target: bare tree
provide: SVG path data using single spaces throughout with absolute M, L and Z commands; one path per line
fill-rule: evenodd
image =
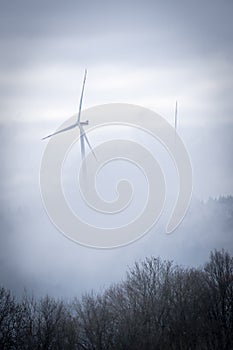
M 220 251 L 216 251 L 210 253 L 210 261 L 206 263 L 204 268 L 206 277 L 206 281 L 209 291 L 210 308 L 208 314 L 209 318 L 208 320 L 211 336 L 213 340 L 213 348 L 227 350 L 233 348 L 233 341 L 232 337 L 233 331 L 233 258 L 226 252 L 224 250 Z
M 107 349 L 112 349 L 112 336 L 113 332 L 112 323 L 112 316 L 110 312 L 110 309 L 105 296 L 95 295 L 92 293 L 84 295 L 81 301 L 75 300 L 74 304 L 74 309 L 76 313 L 76 316 L 80 331 L 80 343 L 84 349 L 98 350 Z
M 19 335 L 19 331 L 21 328 L 22 323 L 21 314 L 21 308 L 16 301 L 9 291 L 1 287 L 0 290 L 0 347 L 2 350 L 9 349 L 14 349 L 20 339 Z

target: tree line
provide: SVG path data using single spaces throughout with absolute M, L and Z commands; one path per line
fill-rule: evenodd
M 233 348 L 233 259 L 228 252 L 223 250 L 211 252 L 208 262 L 202 268 L 186 268 L 176 265 L 170 261 L 163 261 L 159 258 L 151 257 L 141 262 L 136 262 L 128 272 L 123 282 L 113 285 L 100 294 L 92 292 L 70 301 L 59 300 L 48 296 L 38 299 L 26 294 L 19 300 L 14 297 L 11 292 L 4 287 L 0 288 L 0 349 L 45 350 L 53 349 L 113 350 L 213 350 L 229 350 Z

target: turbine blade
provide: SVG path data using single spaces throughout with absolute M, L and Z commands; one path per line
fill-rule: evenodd
M 97 160 L 97 158 L 93 149 L 92 148 L 90 143 L 82 126 L 81 124 L 80 127 L 81 136 L 82 134 L 89 147 L 96 160 Z
M 85 71 L 83 83 L 81 94 L 79 107 L 78 116 L 77 122 L 79 123 L 80 122 L 81 114 L 82 103 L 84 90 L 86 79 L 87 73 L 87 69 L 85 69 Z
M 72 129 L 78 125 L 76 124 L 74 124 L 70 126 L 58 131 L 43 138 L 41 139 L 43 140 L 49 138 L 58 134 L 69 130 Z

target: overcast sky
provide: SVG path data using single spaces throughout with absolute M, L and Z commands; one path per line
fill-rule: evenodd
M 181 237 L 174 251 L 175 239 L 156 241 L 157 248 L 152 249 L 149 243 L 142 240 L 129 247 L 105 252 L 81 247 L 61 236 L 51 224 L 41 203 L 38 181 L 41 158 L 46 144 L 41 142 L 41 138 L 52 131 L 77 111 L 84 69 L 89 69 L 83 108 L 113 102 L 137 104 L 152 109 L 173 124 L 175 100 L 179 103 L 178 130 L 186 145 L 192 159 L 194 178 L 194 197 L 201 199 L 232 194 L 233 102 L 232 98 L 233 88 L 233 24 L 232 20 L 233 4 L 232 0 L 218 1 L 213 0 L 199 1 L 68 1 L 6 1 L 0 0 L 0 91 L 1 181 L 0 185 L 1 221 L 1 265 L 0 272 L 3 282 L 16 290 L 21 290 L 24 285 L 34 289 L 59 295 L 73 295 L 75 290 L 81 291 L 107 284 L 122 277 L 127 266 L 148 254 L 160 255 L 185 263 L 201 263 L 205 257 L 198 259 L 194 248 L 189 254 L 182 252 Z M 109 265 L 119 263 L 119 268 L 112 274 Z M 214 247 L 213 242 L 205 247 L 205 252 Z

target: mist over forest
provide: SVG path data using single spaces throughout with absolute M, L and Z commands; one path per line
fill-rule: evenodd
M 54 297 L 71 298 L 77 295 L 79 296 L 93 289 L 99 291 L 124 278 L 127 268 L 133 265 L 135 261 L 151 256 L 159 256 L 163 259 L 172 260 L 176 263 L 185 266 L 197 267 L 203 264 L 210 251 L 223 248 L 233 254 L 232 236 L 233 206 L 233 196 L 216 198 L 205 201 L 206 202 L 193 199 L 186 215 L 178 229 L 170 235 L 165 234 L 164 229 L 166 218 L 159 224 L 155 226 L 149 233 L 131 245 L 117 249 L 105 251 L 85 248 L 77 245 L 63 237 L 50 223 L 46 214 L 38 219 L 38 212 L 34 213 L 30 207 L 20 207 L 15 211 L 7 210 L 7 214 L 2 210 L 1 219 L 3 235 L 1 236 L 2 242 L 0 247 L 1 251 L 1 263 L 0 267 L 1 283 L 7 288 L 11 289 L 15 295 L 22 295 L 25 288 L 38 297 L 48 294 Z M 15 218 L 11 222 L 9 218 Z

